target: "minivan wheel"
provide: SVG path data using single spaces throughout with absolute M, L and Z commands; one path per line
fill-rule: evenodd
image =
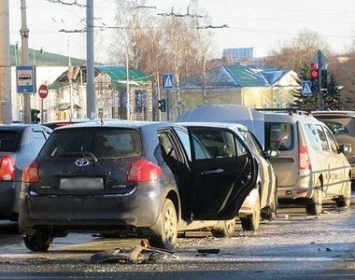
M 315 187 L 314 192 L 312 198 L 307 201 L 305 206 L 307 215 L 315 215 L 317 216 L 321 215 L 322 209 L 322 191 L 320 186 L 316 186 L 318 187 Z
M 256 200 L 256 204 L 253 211 L 253 214 L 246 217 L 240 218 L 241 223 L 243 231 L 255 231 L 259 228 L 261 216 L 260 205 L 260 197 L 259 194 Z
M 164 203 L 163 208 L 158 220 L 158 225 L 160 233 L 157 235 L 150 237 L 149 241 L 151 246 L 165 249 L 169 250 L 173 250 L 176 245 L 178 236 L 178 227 L 177 212 L 174 203 L 170 199 L 166 199 Z
M 53 238 L 49 235 L 47 231 L 40 230 L 36 230 L 32 235 L 27 234 L 23 237 L 26 248 L 34 252 L 47 252 L 53 240 Z
M 211 232 L 214 237 L 231 237 L 235 235 L 236 223 L 236 218 L 233 219 L 225 221 L 223 221 L 218 222 L 218 224 L 211 229 Z

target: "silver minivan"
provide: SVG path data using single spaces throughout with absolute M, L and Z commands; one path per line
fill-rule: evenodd
M 277 178 L 277 185 L 279 202 L 290 203 L 300 202 L 304 204 L 308 215 L 320 215 L 322 210 L 322 204 L 326 201 L 335 201 L 338 207 L 349 207 L 351 200 L 351 167 L 345 155 L 351 149 L 345 145 L 339 145 L 328 127 L 310 114 L 289 109 L 281 111 L 264 111 L 265 133 L 265 145 L 267 149 L 276 153 L 276 156 L 269 158 L 272 164 Z

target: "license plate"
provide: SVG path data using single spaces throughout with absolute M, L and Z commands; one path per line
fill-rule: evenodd
M 60 180 L 60 189 L 67 190 L 100 190 L 104 188 L 103 182 L 103 178 L 66 178 Z

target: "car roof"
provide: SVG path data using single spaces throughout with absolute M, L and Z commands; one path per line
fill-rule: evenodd
M 63 130 L 81 128 L 97 128 L 101 127 L 112 128 L 116 127 L 117 128 L 134 128 L 153 127 L 160 128 L 158 127 L 171 126 L 177 125 L 170 122 L 152 121 L 136 121 L 120 120 L 114 119 L 116 120 L 92 120 L 87 122 L 72 124 L 69 125 L 56 128 L 56 132 L 58 130 Z
M 265 115 L 265 121 L 289 121 L 294 122 L 299 121 L 310 122 L 314 122 L 319 123 L 320 121 L 315 118 L 312 114 L 302 111 L 293 112 L 289 111 L 267 111 L 262 113 L 266 114 Z
M 250 131 L 249 130 L 245 125 L 237 123 L 233 123 L 217 122 L 175 122 L 178 124 L 184 126 L 194 126 L 213 127 L 217 127 L 228 128 L 234 130 L 241 129 L 246 130 Z
M 315 116 L 324 116 L 335 117 L 340 116 L 355 117 L 355 111 L 349 111 L 344 110 L 340 111 L 312 111 L 312 114 Z
M 41 130 L 45 129 L 46 130 L 50 131 L 53 130 L 43 125 L 39 124 L 33 124 L 17 123 L 13 123 L 11 124 L 0 124 L 0 130 L 16 130 L 21 131 L 27 128 L 28 127 L 32 127 L 30 128 Z

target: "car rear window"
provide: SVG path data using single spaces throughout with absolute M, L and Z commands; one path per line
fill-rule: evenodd
M 93 153 L 98 158 L 107 158 L 127 156 L 131 156 L 141 154 L 141 144 L 139 131 L 134 129 L 108 128 L 79 128 L 77 129 L 66 129 L 53 132 L 49 138 L 41 154 L 52 157 L 60 157 L 77 156 L 78 153 Z
M 273 122 L 271 123 L 266 123 L 265 126 L 265 146 L 267 149 L 271 149 L 271 148 L 280 150 L 281 151 L 289 151 L 294 149 L 294 136 L 293 125 L 289 123 L 281 123 Z
M 336 118 L 332 119 L 328 118 L 317 117 L 318 119 L 327 125 L 334 135 L 350 134 L 349 133 L 349 131 L 347 127 L 351 121 L 353 119 L 351 118 Z
M 15 152 L 17 149 L 19 145 L 21 137 L 21 132 L 17 131 L 0 131 L 0 151 L 3 152 Z

